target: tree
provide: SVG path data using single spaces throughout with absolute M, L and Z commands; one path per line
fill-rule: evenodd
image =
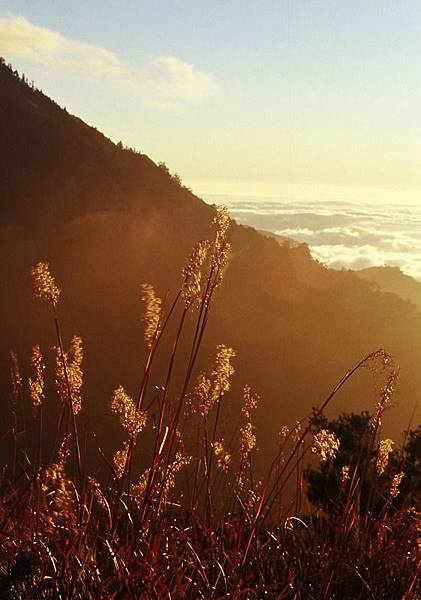
M 420 507 L 421 475 L 421 426 L 407 433 L 403 447 L 393 449 L 393 441 L 385 440 L 379 443 L 374 438 L 374 431 L 371 424 L 371 415 L 367 412 L 342 414 L 335 420 L 328 421 L 325 415 L 318 415 L 315 410 L 312 420 L 312 431 L 317 434 L 324 430 L 334 433 L 339 441 L 339 447 L 334 457 L 322 461 L 318 467 L 309 466 L 304 473 L 307 484 L 307 496 L 312 504 L 321 508 L 330 515 L 339 514 L 349 498 L 349 489 L 358 489 L 360 512 L 378 514 L 388 502 L 396 510 L 404 505 Z
M 402 450 L 402 469 L 405 475 L 401 485 L 401 504 L 404 497 L 419 511 L 421 510 L 421 424 L 415 430 L 407 431 L 406 441 Z

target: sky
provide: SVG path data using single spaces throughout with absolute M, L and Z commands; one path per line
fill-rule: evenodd
M 421 190 L 421 3 L 417 0 L 351 0 L 265 0 L 257 1 L 147 0 L 53 0 L 0 0 L 0 54 L 48 95 L 114 140 L 140 150 L 157 162 L 162 161 L 197 193 L 267 194 L 288 186 L 310 191 L 333 186 L 411 191 Z

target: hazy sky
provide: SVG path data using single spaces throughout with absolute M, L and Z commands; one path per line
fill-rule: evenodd
M 256 190 L 287 183 L 380 186 L 421 188 L 421 3 L 417 0 L 287 0 L 267 1 L 211 0 L 147 1 L 135 0 L 0 1 L 0 53 L 47 94 L 116 141 L 135 147 L 157 161 L 164 160 L 194 191 L 223 192 L 225 186 Z

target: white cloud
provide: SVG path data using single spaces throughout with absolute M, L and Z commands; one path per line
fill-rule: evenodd
M 163 75 L 168 78 L 172 85 L 172 92 L 175 97 L 180 97 L 195 98 L 199 99 L 214 94 L 218 87 L 216 82 L 212 76 L 198 70 L 194 65 L 185 63 L 181 59 L 174 56 L 163 56 L 155 58 L 154 64 Z
M 95 72 L 110 75 L 124 75 L 128 73 L 128 69 L 112 52 L 97 46 L 68 38 L 52 30 L 34 25 L 24 17 L 20 16 L 0 17 L 0 52 L 6 56 L 14 57 L 23 59 L 53 68 Z
M 307 242 L 309 238 L 316 236 L 318 232 L 310 229 L 306 227 L 295 227 L 293 228 L 288 228 L 277 230 L 276 229 L 275 234 L 285 237 L 290 237 L 298 240 L 299 241 Z
M 407 274 L 421 280 L 421 208 L 403 203 L 382 206 L 365 202 L 355 202 L 351 207 L 340 202 L 328 202 L 318 201 L 302 203 L 295 203 L 282 199 L 275 203 L 264 202 L 260 204 L 247 201 L 233 202 L 231 206 L 231 215 L 244 223 L 252 225 L 259 229 L 265 229 L 302 243 L 307 243 L 314 257 L 333 268 L 361 269 L 365 267 L 387 265 L 398 266 Z
M 400 267 L 403 272 L 421 281 L 421 266 L 415 256 L 411 256 L 403 252 L 394 252 L 386 251 L 379 247 L 368 245 L 364 245 L 357 248 L 353 248 L 340 244 L 333 245 L 319 245 L 310 247 L 313 257 L 325 264 L 336 269 L 350 269 L 357 270 L 369 267 L 387 265 Z
M 317 259 L 333 268 L 343 268 L 358 269 L 373 266 L 380 266 L 385 264 L 385 258 L 383 254 L 376 246 L 364 245 L 357 248 L 353 248 L 340 244 L 329 245 L 324 244 L 322 245 L 311 246 L 311 253 Z
M 215 93 L 219 87 L 213 77 L 175 56 L 163 56 L 155 58 L 151 66 L 143 69 L 130 67 L 124 63 L 112 52 L 102 47 L 66 37 L 59 33 L 33 24 L 23 16 L 0 16 L 0 54 L 7 58 L 18 58 L 53 69 L 86 73 L 104 78 L 115 77 L 128 84 L 149 99 L 153 98 L 161 104 L 177 101 L 193 101 L 202 99 Z

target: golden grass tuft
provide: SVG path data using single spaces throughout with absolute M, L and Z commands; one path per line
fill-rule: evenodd
M 128 437 L 110 459 L 98 448 L 103 463 L 90 473 L 85 447 L 79 440 L 79 421 L 82 417 L 83 349 L 81 338 L 74 336 L 66 353 L 56 307 L 61 293 L 45 262 L 33 267 L 34 295 L 51 303 L 56 331 L 56 384 L 62 407 L 55 429 L 57 439 L 48 447 L 43 437 L 42 414 L 48 387 L 44 380 L 44 363 L 39 345 L 33 347 L 28 391 L 24 389 L 16 354 L 11 353 L 11 375 L 13 426 L 4 438 L 11 446 L 11 460 L 0 473 L 0 598 L 43 598 L 232 599 L 397 599 L 414 600 L 420 596 L 421 534 L 421 507 L 418 495 L 420 458 L 415 454 L 417 437 L 412 447 L 393 448 L 390 440 L 379 440 L 383 411 L 391 404 L 399 369 L 383 349 L 370 354 L 346 373 L 312 416 L 281 427 L 272 462 L 262 474 L 253 469 L 258 440 L 253 414 L 262 399 L 246 384 L 237 421 L 232 421 L 234 350 L 221 343 L 207 372 L 198 373 L 197 364 L 214 296 L 229 258 L 229 214 L 223 209 L 216 211 L 214 239 L 196 245 L 181 275 L 180 291 L 171 302 L 162 303 L 149 283 L 142 286 L 147 355 L 136 401 L 120 385 L 111 395 L 111 409 Z M 333 430 L 321 425 L 314 434 L 315 419 L 323 425 L 323 411 L 349 379 L 364 367 L 373 373 L 377 400 L 368 435 L 359 452 L 340 463 L 343 444 Z M 305 499 L 305 465 L 313 451 L 321 457 L 318 474 L 336 491 L 335 501 L 310 505 Z M 28 424 L 19 422 L 18 405 L 26 403 L 36 409 L 30 412 L 36 434 L 31 447 Z M 149 379 L 157 357 L 164 353 L 167 366 L 160 386 L 152 386 Z M 170 321 L 179 318 L 169 353 L 161 342 Z M 193 321 L 193 332 L 187 342 L 186 313 Z M 227 408 L 232 422 L 228 428 Z M 180 361 L 182 343 L 186 344 Z

